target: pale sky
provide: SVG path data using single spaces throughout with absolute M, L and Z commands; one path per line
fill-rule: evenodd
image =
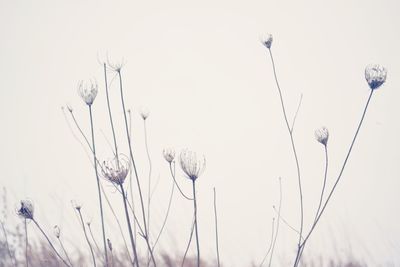
M 99 93 L 93 106 L 99 158 L 110 158 L 111 152 L 103 133 L 111 140 L 105 96 L 102 67 L 98 62 L 108 57 L 117 62 L 124 59 L 123 75 L 127 105 L 133 112 L 133 141 L 142 184 L 147 185 L 148 164 L 144 144 L 143 123 L 138 113 L 142 106 L 150 110 L 147 126 L 154 181 L 160 178 L 152 203 L 152 229 L 156 233 L 165 212 L 171 181 L 161 150 L 166 147 L 188 148 L 206 156 L 208 168 L 198 180 L 200 246 L 205 257 L 213 261 L 215 254 L 212 196 L 213 187 L 217 188 L 221 260 L 228 266 L 247 266 L 252 261 L 259 264 L 270 242 L 271 220 L 276 215 L 271 207 L 279 201 L 279 177 L 283 177 L 283 215 L 294 227 L 299 228 L 299 203 L 295 164 L 283 118 L 268 52 L 259 42 L 268 32 L 274 35 L 272 49 L 289 116 L 291 120 L 301 94 L 303 99 L 294 134 L 297 145 L 303 178 L 306 229 L 310 226 L 316 208 L 323 177 L 324 156 L 323 147 L 314 140 L 314 129 L 324 125 L 330 130 L 328 184 L 333 185 L 341 166 L 370 91 L 364 77 L 364 67 L 371 63 L 383 64 L 388 70 L 388 81 L 374 94 L 365 120 L 342 180 L 306 249 L 305 256 L 345 258 L 349 255 L 372 266 L 400 266 L 399 194 L 400 182 L 400 128 L 399 124 L 400 74 L 400 23 L 398 1 L 179 1 L 0 1 L 0 88 L 0 120 L 2 124 L 0 139 L 2 170 L 0 185 L 7 188 L 12 205 L 22 198 L 32 199 L 36 207 L 36 218 L 49 230 L 56 224 L 61 225 L 68 244 L 83 242 L 70 200 L 79 199 L 96 232 L 100 233 L 94 172 L 84 150 L 71 133 L 61 111 L 61 106 L 71 105 L 85 132 L 89 135 L 88 110 L 76 93 L 79 80 L 98 79 Z M 176 255 L 182 256 L 190 228 L 192 205 L 176 194 L 167 226 L 158 247 Z M 287 266 L 295 256 L 297 235 L 281 223 L 273 266 Z M 116 79 L 110 90 L 121 150 L 128 153 Z M 120 196 L 103 181 L 117 210 L 123 212 Z M 107 209 L 109 239 L 117 240 L 120 236 Z M 191 184 L 178 169 L 178 180 L 185 191 L 190 192 Z M 192 245 L 191 255 L 196 255 Z

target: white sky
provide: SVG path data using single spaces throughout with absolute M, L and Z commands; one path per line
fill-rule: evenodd
M 0 139 L 2 170 L 0 185 L 8 188 L 11 204 L 26 196 L 36 203 L 36 217 L 49 229 L 55 224 L 61 225 L 70 242 L 79 242 L 80 232 L 70 204 L 70 199 L 81 199 L 87 215 L 92 218 L 95 231 L 99 229 L 94 174 L 85 152 L 73 137 L 59 108 L 69 102 L 85 131 L 89 133 L 87 109 L 76 94 L 78 80 L 96 78 L 101 88 L 94 105 L 96 133 L 100 158 L 110 157 L 110 151 L 101 131 L 111 140 L 106 107 L 102 68 L 97 62 L 108 54 L 115 62 L 123 58 L 127 62 L 123 69 L 127 104 L 134 111 L 133 126 L 135 149 L 141 178 L 145 184 L 148 168 L 144 149 L 142 121 L 137 112 L 142 105 L 152 111 L 148 120 L 149 143 L 153 162 L 153 180 L 161 178 L 153 202 L 153 229 L 158 229 L 165 210 L 171 180 L 161 152 L 164 147 L 189 148 L 207 157 L 207 170 L 198 182 L 200 242 L 204 256 L 212 260 L 215 252 L 212 203 L 212 187 L 217 187 L 218 198 L 221 259 L 228 266 L 243 266 L 253 261 L 259 264 L 269 243 L 271 218 L 275 215 L 271 205 L 277 205 L 279 197 L 278 176 L 283 178 L 283 216 L 297 228 L 299 224 L 298 196 L 295 166 L 267 51 L 258 41 L 266 32 L 274 35 L 273 51 L 289 115 L 294 114 L 301 92 L 304 100 L 296 123 L 295 135 L 303 174 L 306 226 L 311 223 L 323 177 L 323 147 L 314 140 L 314 129 L 324 125 L 330 129 L 330 185 L 337 176 L 369 92 L 363 75 L 366 64 L 378 63 L 388 67 L 388 82 L 374 94 L 366 119 L 339 187 L 306 250 L 306 255 L 346 258 L 349 253 L 373 266 L 399 265 L 400 235 L 399 221 L 400 156 L 399 97 L 400 57 L 398 51 L 400 44 L 398 1 L 165 1 L 134 2 L 129 1 L 17 1 L 0 2 L 0 102 Z M 176 195 L 169 223 L 160 243 L 161 248 L 182 255 L 190 226 L 192 205 Z M 276 251 L 275 264 L 287 265 L 295 255 L 296 235 L 282 223 Z M 114 81 L 111 92 L 118 137 L 123 153 L 127 151 L 118 92 Z M 120 197 L 107 187 L 116 208 L 121 209 Z M 186 192 L 190 190 L 190 184 L 181 174 L 178 178 Z M 111 240 L 120 238 L 115 227 L 109 226 Z

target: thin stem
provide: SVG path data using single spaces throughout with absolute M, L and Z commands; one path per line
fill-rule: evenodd
M 214 186 L 213 190 L 214 196 L 213 201 L 214 199 L 214 210 L 215 226 L 216 242 L 217 260 L 217 266 L 220 267 L 220 263 L 219 248 L 218 231 L 218 225 L 217 212 L 216 195 L 216 190 Z
M 109 116 L 111 128 L 112 130 L 113 140 L 114 142 L 115 154 L 117 162 L 117 167 L 119 167 L 118 148 L 116 138 L 113 121 L 110 104 L 109 95 L 107 78 L 106 63 L 103 63 L 104 71 L 105 84 L 106 94 L 107 104 Z
M 134 206 L 133 193 L 132 172 L 129 172 L 129 182 L 130 194 L 132 205 L 132 209 L 133 215 L 135 212 Z M 132 111 L 128 110 L 129 120 L 129 132 L 130 140 L 132 137 L 132 119 L 131 112 Z M 137 241 L 137 222 L 138 221 L 134 220 L 134 226 L 133 224 L 134 232 L 134 239 L 136 243 Z
M 172 187 L 171 192 L 169 199 L 168 205 L 165 217 L 164 218 L 163 223 L 159 232 L 152 248 L 153 253 L 154 251 L 154 250 L 164 229 L 167 221 L 171 206 L 174 193 L 175 185 L 176 184 L 172 183 Z
M 298 113 L 300 109 L 302 101 L 303 95 L 302 93 L 300 96 L 300 98 L 296 112 L 293 119 L 291 129 L 290 127 L 290 132 L 293 133 L 294 128 Z
M 93 118 L 91 105 L 89 105 L 90 124 L 91 126 L 92 146 L 93 155 L 94 159 L 94 166 L 97 185 L 98 191 L 99 204 L 101 221 L 102 229 L 103 241 L 105 260 L 105 266 L 108 267 L 107 247 L 106 243 L 106 239 L 104 223 L 104 219 L 102 202 L 102 198 L 100 186 L 100 181 L 97 168 L 97 160 L 95 146 L 95 140 L 93 122 Z
M 26 267 L 30 266 L 29 265 L 28 256 L 28 244 L 29 246 L 28 239 L 27 223 L 27 219 L 24 220 L 25 236 L 25 255 Z
M 337 178 L 327 198 L 324 203 L 320 212 L 316 219 L 307 235 L 298 250 L 298 252 L 296 258 L 295 265 L 293 266 L 298 266 L 303 250 L 304 252 L 304 247 L 307 241 L 314 230 L 322 215 L 326 208 L 328 203 L 334 192 L 341 178 L 348 161 L 350 155 L 363 122 L 371 99 L 373 94 L 374 90 L 371 90 L 360 120 L 356 131 L 348 151 L 341 169 Z
M 46 234 L 39 225 L 36 220 L 32 218 L 31 220 L 32 220 L 44 236 L 47 240 L 50 246 L 53 250 L 57 256 L 66 266 L 70 267 L 66 261 L 61 257 L 55 248 L 50 240 Z
M 301 183 L 301 178 L 299 162 L 293 137 L 293 134 L 289 124 L 283 99 L 282 92 L 278 81 L 275 64 L 271 50 L 272 49 L 268 49 L 272 63 L 275 81 L 277 86 L 280 98 L 281 106 L 284 117 L 285 123 L 290 136 L 290 139 L 293 152 L 296 164 L 298 180 L 299 191 L 300 203 L 300 208 L 301 214 L 299 239 L 298 243 L 298 247 L 300 246 L 302 237 L 303 227 L 303 219 L 304 215 L 302 186 Z
M 281 211 L 282 199 L 282 186 L 281 177 L 279 177 L 279 181 L 280 195 L 279 205 L 278 212 L 278 217 L 276 231 L 273 243 L 272 242 L 272 246 L 271 253 L 269 263 L 269 267 L 271 267 L 272 260 L 273 256 L 273 254 L 277 239 L 279 231 L 280 220 L 279 219 Z
M 5 238 L 7 250 L 8 253 L 11 261 L 14 267 L 16 266 L 15 259 L 12 255 L 9 245 L 7 235 L 7 233 L 3 222 L 0 223 L 2 227 L 2 228 Z
M 58 238 L 60 245 L 69 263 L 71 267 L 73 267 L 73 265 L 65 248 L 60 238 Z
M 262 267 L 262 265 L 263 265 L 271 250 L 273 242 L 275 230 L 274 231 L 275 218 L 273 218 L 272 221 L 272 225 L 271 238 L 269 246 L 265 256 L 264 257 L 260 265 L 260 267 Z
M 181 267 L 185 266 L 184 265 L 184 264 L 188 251 L 189 250 L 193 235 L 195 223 L 195 217 L 193 214 L 193 222 L 192 222 L 190 234 L 188 243 L 186 247 L 182 262 Z
M 150 216 L 151 188 L 151 183 L 152 167 L 152 163 L 149 150 L 148 144 L 148 140 L 146 123 L 146 119 L 145 118 L 143 119 L 144 135 L 145 147 L 148 161 L 149 163 L 148 183 L 147 206 L 147 229 L 149 236 L 150 234 Z M 151 251 L 148 251 L 148 257 L 150 252 Z M 147 265 L 148 267 L 150 262 L 150 260 Z
M 315 217 L 314 222 L 315 222 L 317 218 L 322 204 L 324 192 L 325 190 L 327 178 L 328 164 L 328 154 L 327 145 L 324 145 L 325 157 L 325 165 L 324 178 L 323 187 L 322 187 L 320 199 L 319 204 Z
M 172 163 L 169 163 L 170 172 L 173 179 L 173 180 L 182 196 L 188 200 L 193 200 L 193 198 L 187 197 L 183 192 L 179 186 L 176 180 L 175 175 L 175 174 L 172 169 Z
M 101 251 L 96 241 L 92 232 L 91 225 L 90 223 L 87 223 L 87 226 L 89 230 L 90 235 L 95 245 L 98 252 L 99 252 Z
M 96 267 L 96 262 L 94 252 L 91 244 L 87 235 L 86 229 L 85 226 L 81 212 L 82 211 L 78 208 L 75 210 L 77 210 L 79 215 L 80 221 L 82 225 L 82 227 L 84 234 L 86 240 L 90 250 L 92 256 L 93 264 Z
M 197 211 L 197 205 L 196 194 L 195 181 L 193 178 L 192 182 L 193 188 L 193 195 L 194 213 L 194 217 L 195 233 L 196 239 L 197 257 L 197 267 L 200 267 L 200 254 L 199 239 L 198 228 Z
M 299 231 L 292 226 L 287 222 L 282 215 L 279 215 L 278 218 L 279 219 L 292 230 L 298 234 L 299 234 Z M 273 208 L 276 214 L 278 215 L 278 211 L 276 209 L 274 205 Z M 302 240 L 304 240 L 303 237 Z
M 123 91 L 122 78 L 120 70 L 118 70 L 118 73 L 120 85 L 120 89 L 121 101 L 123 109 L 125 124 L 126 132 L 127 136 L 130 155 L 132 162 L 136 179 L 140 200 L 143 219 L 144 225 L 144 230 L 146 242 L 151 252 L 151 247 L 149 243 L 148 231 L 147 227 L 145 210 L 142 192 L 141 189 L 140 183 L 136 166 L 134 158 L 133 153 L 130 135 L 129 131 L 127 118 L 124 98 Z M 153 264 L 154 262 L 154 267 L 156 267 L 156 263 L 153 255 L 152 254 Z
M 130 239 L 133 253 L 134 255 L 134 260 L 135 264 L 133 264 L 134 267 L 136 263 L 136 265 L 138 267 L 139 267 L 138 257 L 136 249 L 136 246 L 133 238 L 133 234 L 130 220 L 126 202 L 125 194 L 124 189 L 122 184 L 120 184 L 121 194 L 122 192 L 123 201 L 125 212 L 125 214 L 127 222 Z

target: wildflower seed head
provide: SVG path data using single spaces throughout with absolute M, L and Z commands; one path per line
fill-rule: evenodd
M 372 64 L 374 65 L 368 65 L 365 69 L 365 77 L 367 82 L 372 90 L 374 90 L 380 87 L 386 80 L 387 75 L 387 71 L 385 67 L 382 66 L 377 64 Z
M 201 175 L 204 170 L 206 165 L 206 161 L 204 156 L 200 158 L 197 157 L 196 153 L 188 150 L 183 150 L 180 155 L 180 164 L 183 171 L 186 175 L 187 177 L 193 181 L 194 181 Z
M 56 237 L 57 238 L 58 238 L 59 240 L 61 231 L 58 225 L 55 225 L 53 229 L 54 233 L 54 234 Z
M 102 167 L 102 174 L 104 178 L 110 182 L 115 184 L 118 185 L 122 185 L 124 182 L 129 172 L 130 167 L 130 163 L 129 159 L 125 156 L 124 155 L 120 155 L 117 160 L 116 156 L 113 159 L 106 161 L 103 162 Z
M 141 117 L 142 117 L 143 120 L 145 120 L 149 117 L 150 113 L 150 111 L 146 108 L 141 108 L 140 112 L 139 112 Z
M 263 45 L 269 49 L 270 49 L 273 41 L 273 36 L 271 34 L 267 34 L 266 37 L 264 37 L 261 41 Z
M 329 132 L 327 128 L 326 127 L 322 127 L 316 130 L 315 131 L 315 136 L 316 140 L 325 146 L 326 146 L 329 138 Z
M 17 214 L 21 217 L 25 218 L 26 219 L 33 219 L 34 211 L 34 207 L 33 202 L 27 199 L 25 200 L 21 200 L 20 203 L 20 207 L 17 212 Z
M 86 82 L 81 81 L 78 86 L 78 92 L 83 101 L 89 106 L 91 106 L 93 103 L 97 95 L 98 91 L 98 86 L 96 81 L 91 81 L 84 83 Z
M 72 113 L 73 112 L 73 108 L 68 104 L 66 106 L 69 112 Z
M 173 159 L 174 161 L 175 155 L 175 150 L 171 148 L 167 148 L 163 150 L 163 154 L 164 158 L 167 162 L 172 163 Z

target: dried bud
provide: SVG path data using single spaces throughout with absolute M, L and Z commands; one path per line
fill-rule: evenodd
M 327 128 L 326 127 L 322 127 L 316 130 L 315 131 L 315 137 L 317 141 L 326 146 L 329 138 L 329 133 Z
M 54 235 L 58 238 L 60 238 L 60 233 L 61 231 L 58 225 L 55 225 L 53 231 L 54 229 Z
M 374 65 L 370 65 L 366 67 L 365 72 L 365 77 L 367 82 L 372 90 L 379 88 L 386 80 L 387 75 L 387 71 L 385 67 L 384 67 L 380 65 L 376 64 Z
M 139 112 L 141 117 L 142 117 L 143 120 L 145 120 L 149 117 L 150 111 L 146 108 L 142 107 L 140 110 L 140 112 Z
M 111 252 L 113 250 L 111 241 L 109 241 L 111 240 L 107 238 L 107 241 L 109 249 Z
M 25 199 L 27 200 L 22 200 L 20 201 L 20 205 L 21 205 L 17 212 L 18 215 L 26 219 L 33 219 L 34 211 L 34 206 L 31 200 Z
M 174 160 L 175 156 L 175 150 L 171 148 L 167 148 L 163 150 L 163 155 L 166 161 L 170 163 Z
M 80 211 L 81 207 L 82 209 L 82 204 L 78 201 L 76 200 L 71 200 L 71 203 L 73 207 L 74 208 L 78 211 Z
M 91 81 L 87 83 L 85 83 L 82 81 L 81 81 L 78 86 L 78 92 L 80 96 L 87 105 L 90 106 L 92 105 L 97 95 L 98 91 L 98 86 L 95 80 L 94 82 Z
M 271 34 L 267 34 L 267 36 L 266 37 L 261 40 L 263 41 L 261 41 L 263 45 L 269 49 L 270 49 L 273 41 L 273 36 Z

